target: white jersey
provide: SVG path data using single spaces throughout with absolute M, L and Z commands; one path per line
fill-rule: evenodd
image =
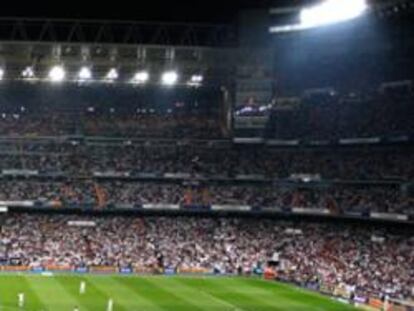
M 86 284 L 83 280 L 80 284 L 80 288 L 79 290 L 80 294 L 84 294 L 86 291 Z
M 24 293 L 19 293 L 18 296 L 18 305 L 19 307 L 23 307 L 24 305 Z
M 113 311 L 113 301 L 111 298 L 108 302 L 107 311 Z

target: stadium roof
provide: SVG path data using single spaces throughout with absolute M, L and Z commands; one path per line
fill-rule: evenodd
M 10 2 L 1 9 L 0 17 L 16 16 L 21 17 L 52 18 L 83 19 L 131 20 L 140 21 L 159 21 L 201 23 L 230 23 L 236 20 L 238 12 L 243 9 L 256 8 L 281 8 L 291 6 L 302 6 L 322 1 L 320 0 L 230 0 L 223 1 L 219 0 L 203 1 L 198 1 L 194 6 L 194 1 L 188 0 L 165 1 L 161 0 L 151 0 L 143 3 L 140 6 L 132 5 L 130 1 L 104 2 L 97 6 L 94 4 L 88 4 L 83 1 L 42 1 L 42 6 L 33 1 L 28 2 L 23 5 L 19 2 Z M 372 3 L 387 3 L 400 2 L 409 0 L 367 0 Z

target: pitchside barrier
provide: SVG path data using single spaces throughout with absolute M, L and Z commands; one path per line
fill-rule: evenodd
M 4 265 L 6 266 L 0 266 L 0 272 L 29 272 L 33 273 L 52 272 L 84 273 L 101 274 L 164 274 L 168 275 L 177 274 L 214 274 L 212 270 L 204 268 L 182 268 L 178 269 L 172 268 L 164 268 L 164 269 L 156 267 L 151 268 L 147 267 L 127 267 L 105 266 L 88 266 L 90 267 L 82 266 L 59 266 L 55 265 L 39 266 L 20 266 Z
M 328 296 L 334 297 L 340 301 L 347 302 L 351 303 L 357 306 L 365 307 L 370 310 L 391 311 L 414 311 L 414 302 L 404 301 L 392 299 L 388 300 L 388 302 L 384 302 L 384 300 L 377 297 L 373 297 L 353 296 L 351 291 L 344 285 L 336 285 L 328 283 L 322 283 L 316 291 Z M 303 285 L 301 286 L 309 289 L 313 289 Z
M 389 311 L 414 311 L 414 303 L 412 302 L 395 300 L 391 299 L 387 302 L 383 300 L 376 297 L 371 297 L 367 298 L 363 297 L 354 297 L 353 302 L 357 305 L 365 305 L 369 307 L 374 310 Z M 348 300 L 351 298 L 350 293 L 346 292 L 342 287 L 335 287 L 332 292 L 325 288 L 320 292 L 327 294 L 331 296 L 342 298 Z

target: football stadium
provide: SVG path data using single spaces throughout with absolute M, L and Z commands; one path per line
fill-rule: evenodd
M 86 6 L 59 2 L 60 12 L 38 5 L 16 7 L 18 15 L 8 5 L 0 15 L 0 311 L 345 311 L 349 310 L 414 311 L 414 3 L 409 0 L 363 0 L 231 1 L 219 3 L 160 3 L 154 2 L 137 11 L 117 3 L 86 13 Z

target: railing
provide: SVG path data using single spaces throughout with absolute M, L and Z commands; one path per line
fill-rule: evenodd
M 190 205 L 163 203 L 145 204 L 136 203 L 118 204 L 110 204 L 103 206 L 99 206 L 96 202 L 84 203 L 67 203 L 60 201 L 45 201 L 26 200 L 22 201 L 0 201 L 1 212 L 5 213 L 10 212 L 42 212 L 65 213 L 102 214 L 115 214 L 158 215 L 196 215 L 203 214 L 221 216 L 247 216 L 251 215 L 267 217 L 296 218 L 334 220 L 354 221 L 354 220 L 371 222 L 394 223 L 414 225 L 414 215 L 408 215 L 400 213 L 379 213 L 374 211 L 358 212 L 344 212 L 339 214 L 327 209 L 315 207 L 311 208 L 294 207 L 286 206 L 269 206 L 267 207 L 243 205 Z

